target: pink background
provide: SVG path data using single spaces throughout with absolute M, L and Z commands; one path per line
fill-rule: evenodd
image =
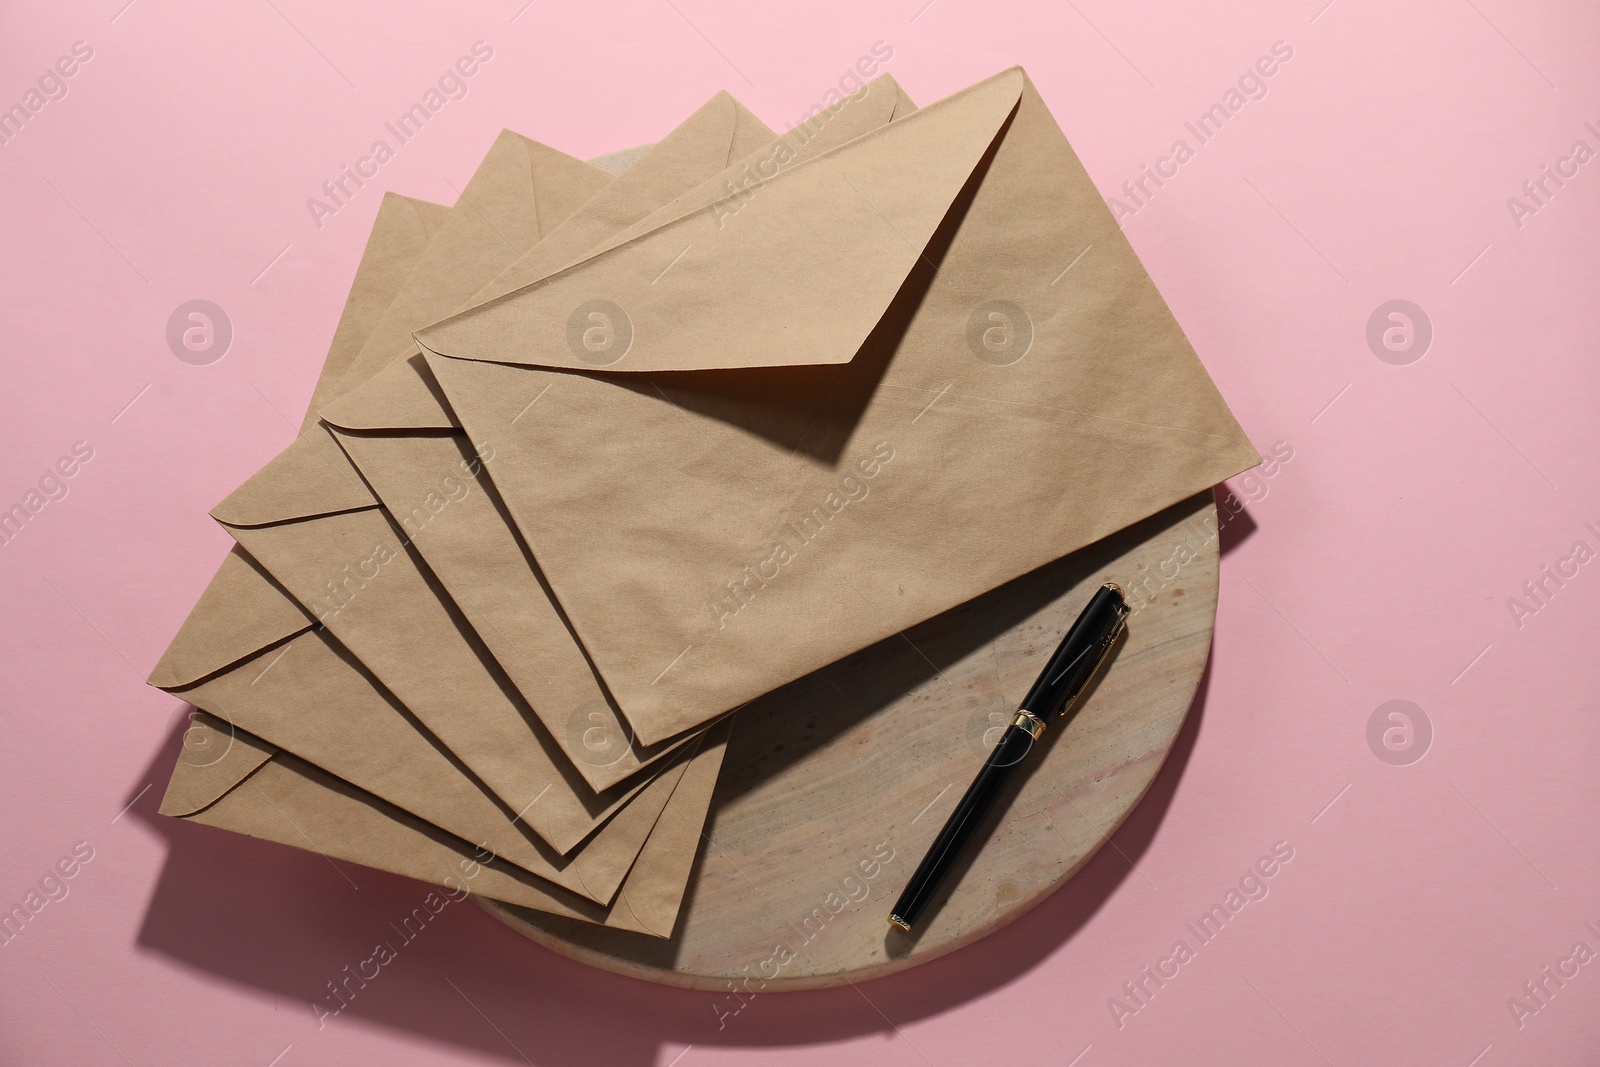
M 3 696 L 1 908 L 10 909 L 79 840 L 95 855 L 0 957 L 0 1059 L 9 1064 L 746 1064 L 1190 1063 L 1592 1065 L 1600 1038 L 1600 961 L 1584 967 L 1519 1026 L 1506 1001 L 1600 926 L 1595 627 L 1600 565 L 1587 565 L 1519 628 L 1506 602 L 1600 524 L 1594 337 L 1600 162 L 1588 164 L 1519 228 L 1505 201 L 1600 123 L 1600 16 L 1582 4 L 1423 0 L 1398 13 L 1370 0 L 1197 5 L 940 1 L 808 6 L 669 0 L 606 5 L 498 0 L 461 13 L 303 0 L 106 0 L 11 7 L 0 18 L 0 106 L 10 106 L 79 39 L 95 54 L 0 153 L 6 388 L 0 402 L 0 510 L 11 506 L 78 440 L 95 455 L 0 554 Z M 340 1016 L 318 1030 L 309 1005 L 421 898 L 418 885 L 323 859 L 155 816 L 185 709 L 142 682 L 229 544 L 205 511 L 294 436 L 382 187 L 449 203 L 502 125 L 583 157 L 657 138 L 721 87 L 783 129 L 881 39 L 895 51 L 886 68 L 923 104 L 1017 62 L 1026 66 L 1104 193 L 1115 194 L 1280 39 L 1294 56 L 1124 227 L 1254 442 L 1294 449 L 1272 478 L 1238 485 L 1254 498 L 1227 549 L 1212 669 L 1178 750 L 1150 797 L 1080 877 L 1022 922 L 951 958 L 859 988 L 758 998 L 719 1031 L 711 995 L 657 988 L 573 965 L 523 941 L 467 905 L 449 910 Z M 315 226 L 305 201 L 481 38 L 494 58 L 339 214 Z M 1280 840 L 1295 857 L 1211 944 L 1119 1027 L 1108 1004 Z M 195 297 L 221 304 L 236 330 L 231 351 L 209 367 L 179 362 L 163 338 L 172 309 Z M 1409 366 L 1379 360 L 1364 337 L 1373 309 L 1397 297 L 1418 303 L 1434 325 L 1432 347 Z M 1366 738 L 1372 712 L 1393 698 L 1415 702 L 1432 725 L 1431 750 L 1407 766 L 1381 761 Z

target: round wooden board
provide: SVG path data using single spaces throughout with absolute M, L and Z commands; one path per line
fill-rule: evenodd
M 703 843 L 673 938 L 664 940 L 478 901 L 514 929 L 562 955 L 622 974 L 676 986 L 727 991 L 735 982 L 752 991 L 825 987 L 891 974 L 969 944 L 1024 914 L 1081 868 L 1145 794 L 1180 731 L 1205 667 L 1216 609 L 1219 549 L 1215 503 L 1210 491 L 779 690 L 738 711 Z M 1093 591 L 1108 579 L 1124 587 L 1135 609 L 1109 667 L 1070 718 L 1054 721 L 991 821 L 981 847 L 970 849 L 912 935 L 890 928 L 886 914 L 1045 661 Z

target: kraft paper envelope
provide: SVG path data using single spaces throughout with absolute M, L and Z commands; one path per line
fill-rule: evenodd
M 643 797 L 566 859 L 524 837 L 514 819 L 458 769 L 425 732 L 321 631 L 312 632 L 312 620 L 235 546 L 150 678 L 151 682 L 215 712 L 389 800 L 538 873 L 604 901 L 615 889 L 618 876 L 642 845 L 654 815 Z M 415 262 L 447 209 L 388 195 L 381 207 L 317 387 L 322 392 L 332 372 L 349 362 L 376 316 L 372 305 L 388 303 L 400 279 Z
M 406 810 L 406 820 L 421 813 L 466 838 L 598 902 L 609 901 L 661 810 L 661 790 L 647 790 L 565 860 L 521 837 L 510 817 L 460 771 L 355 664 L 336 653 L 336 642 L 310 630 L 310 619 L 235 547 L 153 674 L 152 682 L 213 710 L 226 710 L 230 723 L 249 726 L 301 753 L 314 753 L 316 762 L 372 789 Z M 359 344 L 370 303 L 388 301 L 397 278 L 427 243 L 418 220 L 438 222 L 445 209 L 390 196 L 382 206 L 317 389 Z M 652 874 L 635 864 L 633 895 L 673 893 L 672 872 Z M 703 772 L 696 770 L 687 793 L 675 793 L 679 807 L 709 804 L 710 784 L 700 786 L 705 797 L 692 795 Z M 702 752 L 693 759 L 703 764 L 721 754 Z
M 362 488 L 356 491 L 357 477 L 323 428 L 311 429 L 212 512 L 237 541 L 432 734 L 542 839 L 564 854 L 589 834 L 625 798 L 626 790 L 595 794 L 510 684 L 412 548 Z M 310 514 L 291 516 L 273 486 L 294 486 L 293 501 Z
M 450 211 L 441 205 L 385 193 L 313 394 L 313 408 L 307 413 L 305 426 L 315 425 L 315 407 L 320 397 L 330 394 L 338 376 L 353 361 L 377 317 L 395 296 L 405 276 L 416 266 L 434 231 Z M 238 552 L 229 554 L 184 626 L 203 630 L 213 625 L 232 626 L 226 615 L 253 618 L 262 647 L 286 639 L 305 625 L 304 613 L 268 582 L 251 582 L 253 574 Z M 176 640 L 150 678 L 150 683 L 159 687 L 191 682 L 220 668 L 200 645 L 194 646 L 200 661 L 192 661 Z M 209 596 L 212 590 L 232 576 L 226 597 Z
M 230 605 L 264 599 L 251 592 L 267 579 L 237 546 L 154 672 L 161 687 L 228 723 L 446 832 L 490 850 L 521 869 L 602 903 L 610 900 L 667 800 L 666 794 L 648 788 L 638 793 L 581 846 L 564 857 L 523 831 L 514 813 L 495 801 L 353 659 L 282 594 L 273 613 L 242 615 L 228 610 Z
M 850 96 L 782 136 L 758 140 L 741 155 L 736 144 L 721 166 L 706 174 L 698 160 L 710 154 L 704 151 L 684 155 L 696 164 L 675 168 L 661 177 L 644 178 L 637 165 L 567 222 L 533 255 L 518 258 L 493 283 L 479 290 L 467 306 L 474 306 L 540 280 L 569 263 L 564 257 L 584 255 L 642 224 L 640 211 L 667 212 L 691 199 L 697 207 L 760 178 L 764 167 L 786 166 L 821 153 L 917 110 L 913 101 L 890 75 L 884 74 Z M 417 353 L 421 348 L 412 341 L 406 351 Z M 717 195 L 704 195 L 709 188 Z
M 502 895 L 534 908 L 567 915 L 577 911 L 578 899 L 521 872 L 463 841 L 457 842 L 422 821 L 348 785 L 246 733 L 199 712 L 185 734 L 183 753 L 173 772 L 160 807 L 161 814 L 274 841 L 346 861 L 387 870 L 450 887 L 461 886 L 473 864 L 482 862 L 484 869 L 473 882 L 487 884 Z
M 314 426 L 212 511 L 213 515 L 260 564 L 524 822 L 562 854 L 570 850 L 604 820 L 629 793 L 626 787 L 596 795 L 519 695 L 404 536 L 391 523 L 325 430 Z M 544 226 L 553 226 L 611 179 L 601 171 L 508 132 L 499 136 L 451 215 L 477 220 L 478 241 L 536 243 Z M 360 364 L 356 361 L 343 379 L 348 382 Z
M 1254 465 L 1258 459 L 1026 75 L 1016 68 L 711 203 L 618 237 L 578 265 L 418 332 L 432 372 L 469 437 L 496 442 L 493 481 L 590 658 L 642 742 L 653 743 L 951 607 Z
M 474 785 L 376 684 L 322 632 L 311 632 L 311 619 L 282 592 L 271 584 L 236 545 L 151 677 L 152 682 L 272 739 L 415 813 L 597 901 L 610 899 L 620 877 L 643 844 L 663 801 L 660 792 L 646 792 L 565 860 L 523 838 L 508 813 Z M 439 222 L 446 209 L 390 196 L 383 203 L 322 374 L 318 392 L 361 342 L 363 325 L 374 321 L 371 304 L 387 302 L 407 266 L 414 263 L 428 237 L 418 224 Z
M 541 729 L 455 603 L 451 603 L 402 530 L 396 530 L 348 462 L 320 429 L 311 429 L 212 512 L 237 540 L 452 750 L 543 837 L 564 852 L 590 831 L 622 798 L 615 790 L 597 798 L 576 769 L 592 765 L 562 758 L 562 739 L 594 737 L 594 729 L 572 729 L 572 705 L 563 706 L 559 733 Z M 453 276 L 421 286 L 403 286 L 394 303 L 422 302 L 459 289 L 451 307 L 494 272 L 473 271 L 473 258 L 532 245 L 545 227 L 559 223 L 579 199 L 610 181 L 601 171 L 507 132 L 499 138 L 430 247 L 430 256 L 442 247 L 470 287 Z M 751 126 L 739 106 L 724 94 L 712 103 L 721 114 L 721 161 L 737 143 L 729 129 Z M 344 375 L 347 383 L 366 373 L 359 358 Z M 453 479 L 458 460 L 432 476 Z
M 455 893 L 470 892 L 536 910 L 667 937 L 675 923 L 712 790 L 725 748 L 726 727 L 702 744 L 696 755 L 655 779 L 648 790 L 670 793 L 661 815 L 609 906 L 599 905 L 549 885 L 464 840 L 458 839 L 258 739 L 202 713 L 195 715 L 161 805 L 162 814 L 254 836 L 440 885 Z
M 521 545 L 500 512 L 480 468 L 492 459 L 492 442 L 468 443 L 462 435 L 430 432 L 371 444 L 374 449 L 387 445 L 392 462 L 361 472 L 367 486 L 376 495 L 583 778 L 593 789 L 609 789 L 671 746 L 647 750 L 631 745 L 627 733 L 543 588 Z M 530 250 L 502 238 L 501 218 L 527 212 L 528 189 L 506 181 L 475 180 L 369 338 L 351 372 L 351 379 L 415 350 L 409 332 L 463 305 L 472 293 Z M 643 195 L 649 208 L 665 199 L 658 190 L 675 192 L 725 165 L 731 153 L 771 133 L 725 93 L 721 93 L 583 206 L 586 216 L 634 218 L 629 206 Z M 482 171 L 492 177 L 497 161 L 492 152 Z M 614 195 L 619 183 L 626 183 L 627 196 Z M 555 230 L 570 233 L 570 217 Z M 441 418 L 436 402 L 431 423 Z
M 583 208 L 599 241 L 635 220 L 635 205 L 642 196 L 653 209 L 704 176 L 702 159 L 716 158 L 713 172 L 770 141 L 775 134 L 725 91 L 718 93 L 628 170 L 631 195 L 597 201 L 592 198 L 611 182 L 601 170 L 529 140 L 527 151 L 562 171 L 535 181 L 531 189 L 512 168 L 499 167 L 502 142 L 519 136 L 505 132 L 463 193 L 454 213 L 461 216 L 428 251 L 429 264 L 453 268 L 451 274 L 431 270 L 409 280 L 366 338 L 345 379 L 347 392 L 404 355 L 419 351 L 411 337 L 419 318 L 429 323 L 461 309 L 486 281 L 495 277 Z M 541 203 L 551 181 L 580 182 L 587 177 L 586 193 L 576 204 L 568 196 L 556 211 Z
M 384 311 L 398 293 L 404 281 L 420 261 L 433 236 L 451 212 L 446 206 L 386 192 L 380 206 L 301 427 L 302 431 L 316 425 L 318 409 L 339 394 L 339 383 Z
M 492 441 L 474 449 L 440 402 L 418 359 L 401 359 L 322 412 L 368 485 L 395 518 L 536 712 L 560 740 L 589 784 L 601 789 L 625 778 L 656 753 L 630 744 L 624 728 L 548 593 L 536 565 L 503 513 L 484 468 L 492 467 Z M 731 146 L 725 131 L 728 123 L 718 98 L 657 145 L 524 256 L 502 247 L 509 270 L 551 273 L 600 240 L 725 167 Z M 865 88 L 824 125 L 785 136 L 796 154 L 820 150 L 882 124 L 913 105 L 887 77 Z M 433 275 L 449 279 L 457 291 L 480 269 L 479 281 L 487 283 L 496 276 L 489 256 L 467 265 L 454 256 L 434 256 L 444 239 L 444 230 L 408 283 L 408 290 L 425 289 Z M 391 308 L 388 317 L 420 327 L 433 317 L 401 300 Z
M 698 853 L 732 723 L 724 719 L 690 742 L 700 750 L 688 763 L 679 786 L 675 789 L 636 862 L 605 916 L 604 925 L 665 938 L 672 936 Z M 522 907 L 521 901 L 507 901 Z M 597 921 L 586 914 L 579 917 Z M 529 906 L 542 911 L 554 910 Z

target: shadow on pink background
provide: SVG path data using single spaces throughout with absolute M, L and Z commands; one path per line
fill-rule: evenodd
M 1552 981 L 1580 941 L 1600 953 L 1595 625 L 1600 583 L 1586 562 L 1557 585 L 1545 577 L 1583 543 L 1600 552 L 1594 349 L 1600 161 L 1576 162 L 1575 143 L 1600 153 L 1600 15 L 1577 5 L 1429 0 L 1398 10 L 1360 0 L 1226 6 L 932 2 L 794 7 L 669 0 L 596 6 L 503 0 L 456 12 L 411 5 L 114 0 L 41 6 L 0 15 L 0 105 L 45 101 L 0 147 L 6 388 L 0 399 L 0 511 L 20 502 L 63 457 L 91 455 L 0 552 L 6 849 L 0 860 L 0 908 L 11 908 L 81 841 L 94 855 L 0 956 L 0 1063 L 713 1064 L 1182 1063 L 1592 1065 L 1600 1042 L 1600 963 Z M 1074 881 L 1024 920 L 956 956 L 859 988 L 759 997 L 720 1031 L 710 995 L 655 988 L 560 960 L 466 905 L 453 906 L 322 1030 L 309 1005 L 421 897 L 414 883 L 154 816 L 186 708 L 142 682 L 230 542 L 205 511 L 292 439 L 384 187 L 449 204 L 503 125 L 581 157 L 654 140 L 723 87 L 779 130 L 797 120 L 877 41 L 893 49 L 885 68 L 922 104 L 1018 62 L 1034 79 L 1252 440 L 1293 458 L 1233 484 L 1250 514 L 1226 560 L 1212 662 L 1201 698 L 1153 794 Z M 448 104 L 336 213 L 317 219 L 306 205 L 479 40 L 494 54 Z M 1179 974 L 1141 1001 L 1124 990 L 1280 841 L 1294 858 Z M 222 307 L 234 335 L 224 357 L 203 366 L 177 359 L 165 337 L 173 310 L 199 298 Z M 1277 46 L 1280 61 L 1219 132 L 1201 141 L 1189 128 Z M 1380 714 L 1395 699 L 1411 702 L 1404 725 Z

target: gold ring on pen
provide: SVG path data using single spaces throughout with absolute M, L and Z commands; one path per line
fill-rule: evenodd
M 1046 723 L 1030 711 L 1026 709 L 1019 709 L 1014 717 L 1011 725 L 1019 727 L 1027 731 L 1033 740 L 1037 741 L 1042 735 L 1046 728 Z

